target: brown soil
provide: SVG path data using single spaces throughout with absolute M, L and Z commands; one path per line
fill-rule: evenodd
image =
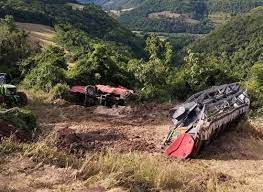
M 57 146 L 62 149 L 66 148 L 73 152 L 86 151 L 100 151 L 108 149 L 113 149 L 119 152 L 140 151 L 155 152 L 159 152 L 161 148 L 161 144 L 169 128 L 170 123 L 168 119 L 169 106 L 164 107 L 152 106 L 139 109 L 127 107 L 110 108 L 102 107 L 85 108 L 80 106 L 60 106 L 62 107 L 57 107 L 38 109 L 34 110 L 37 113 L 40 124 L 47 134 L 48 134 L 52 131 L 57 133 Z
M 11 138 L 12 140 L 19 141 L 27 141 L 31 139 L 31 135 L 28 135 L 30 134 L 24 132 L 24 131 L 19 130 L 14 126 L 4 121 L 3 122 L 0 118 L 0 141 L 4 138 Z
M 57 134 L 55 143 L 59 149 L 74 152 L 98 152 L 107 149 L 115 150 L 119 152 L 140 151 L 147 154 L 158 153 L 162 153 L 161 146 L 162 142 L 166 135 L 170 125 L 170 120 L 168 114 L 171 105 L 159 106 L 161 105 L 154 105 L 135 108 L 129 107 L 110 108 L 100 107 L 96 107 L 86 108 L 79 106 L 65 104 L 61 105 L 49 105 L 31 106 L 31 109 L 36 113 L 40 127 L 43 132 L 44 137 L 53 133 Z M 180 162 L 186 166 L 191 166 L 196 167 L 196 170 L 204 170 L 204 174 L 214 172 L 220 173 L 217 180 L 219 182 L 231 181 L 225 191 L 260 191 L 263 187 L 263 140 L 259 133 L 263 133 L 262 120 L 254 120 L 249 123 L 244 125 L 242 129 L 238 128 L 227 131 L 209 145 L 203 149 L 199 157 L 188 162 Z M 5 189 L 5 191 L 18 188 L 22 191 L 35 191 L 35 189 L 44 188 L 48 191 L 56 191 L 65 189 L 69 189 L 73 191 L 108 191 L 102 188 L 103 183 L 93 188 L 86 188 L 84 183 L 80 184 L 78 180 L 74 180 L 75 176 L 75 171 L 70 168 L 60 168 L 39 164 L 39 165 L 29 159 L 14 159 L 10 157 L 2 161 L 0 157 L 0 189 Z M 126 191 L 118 188 L 111 191 Z

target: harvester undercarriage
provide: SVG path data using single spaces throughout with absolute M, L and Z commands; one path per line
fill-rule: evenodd
M 165 148 L 165 153 L 167 156 L 174 157 L 181 159 L 185 159 L 197 155 L 204 142 L 208 142 L 225 128 L 245 114 L 249 109 L 250 101 L 245 90 L 241 89 L 239 84 L 235 83 L 215 87 L 198 93 L 192 96 L 183 104 L 171 110 L 171 113 L 173 124 L 164 143 Z

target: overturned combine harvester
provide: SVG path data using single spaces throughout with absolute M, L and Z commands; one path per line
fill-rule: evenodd
M 214 138 L 217 134 L 232 123 L 236 121 L 249 110 L 250 101 L 245 90 L 241 90 L 239 83 L 229 84 L 215 87 L 198 93 L 192 96 L 183 104 L 171 110 L 173 125 L 165 141 L 164 146 L 166 147 L 165 154 L 170 157 L 175 157 L 181 159 L 191 158 L 197 155 L 202 145 Z
M 134 93 L 133 91 L 121 86 L 115 87 L 111 87 L 107 85 L 91 85 L 87 86 L 75 86 L 71 87 L 70 91 L 71 99 L 75 101 L 76 104 L 87 106 L 101 105 L 111 107 L 114 105 L 118 106 L 119 105 L 123 105 L 129 100 L 134 97 Z

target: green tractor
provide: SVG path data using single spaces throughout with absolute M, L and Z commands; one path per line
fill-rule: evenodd
M 18 107 L 22 107 L 27 105 L 28 101 L 26 94 L 23 92 L 17 92 L 17 87 L 14 85 L 8 83 L 10 83 L 10 79 L 6 73 L 0 73 L 0 107 L 9 108 Z

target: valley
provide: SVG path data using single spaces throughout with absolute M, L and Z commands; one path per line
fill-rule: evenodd
M 186 192 L 237 192 L 241 191 L 258 192 L 263 188 L 263 95 L 263 0 L 244 1 L 215 0 L 197 1 L 161 0 L 82 0 L 82 4 L 74 0 L 60 0 L 55 2 L 51 0 L 0 0 L 0 105 L 0 192 L 30 191 L 49 192 L 126 192 L 130 191 L 161 192 L 181 191 Z M 171 126 L 177 124 L 186 113 L 187 117 L 183 119 L 178 130 L 192 139 L 188 144 L 194 144 L 192 150 L 200 149 L 200 153 L 181 160 L 164 153 L 179 137 L 173 132 L 171 141 L 165 148 L 163 145 Z M 210 133 L 223 127 L 227 129 L 206 140 L 200 130 L 194 136 L 189 134 L 205 119 L 207 123 L 218 122 L 217 127 L 213 130 L 208 127 L 203 133 Z M 238 81 L 238 89 L 232 87 L 224 90 L 214 87 L 225 84 L 231 85 Z M 215 91 L 203 93 L 190 101 L 192 95 L 213 87 Z M 225 122 L 225 111 L 230 112 L 227 116 L 229 121 L 220 128 L 220 123 Z M 129 91 L 124 94 L 113 92 L 119 89 Z M 106 91 L 100 90 L 98 85 L 106 85 Z M 72 86 L 77 86 L 79 90 L 73 94 Z M 224 119 L 210 120 L 218 115 Z M 27 94 L 27 99 L 21 96 L 21 92 Z

